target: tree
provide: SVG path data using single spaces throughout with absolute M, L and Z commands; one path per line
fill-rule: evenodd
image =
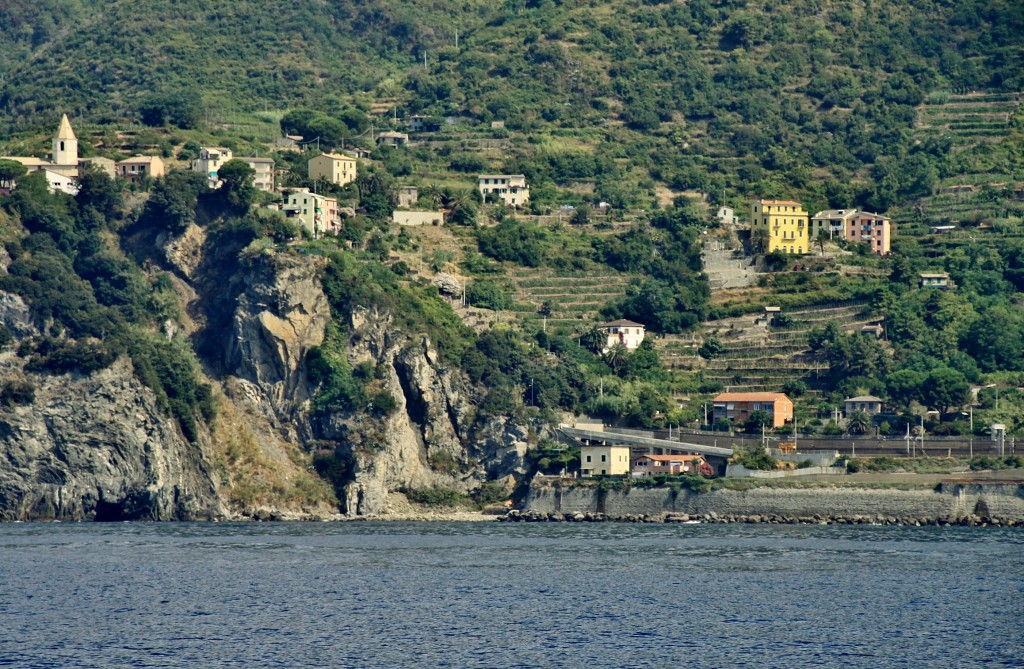
M 913 401 L 921 401 L 923 397 L 921 388 L 925 381 L 926 375 L 920 372 L 909 369 L 904 369 L 892 373 L 888 376 L 887 383 L 890 396 L 892 400 L 904 406 L 908 405 Z
M 617 373 L 624 368 L 628 361 L 630 354 L 627 348 L 620 343 L 616 343 L 604 353 L 604 361 Z
M 945 414 L 952 408 L 958 407 L 964 403 L 969 388 L 969 384 L 961 372 L 947 367 L 940 367 L 930 371 L 923 387 L 923 398 L 927 404 Z
M 139 108 L 139 112 L 143 123 L 148 126 L 157 127 L 171 124 L 183 129 L 193 129 L 198 127 L 205 110 L 201 97 L 196 92 L 174 91 L 164 93 L 152 94 L 143 101 Z
M 724 345 L 715 337 L 710 337 L 698 348 L 698 355 L 706 359 L 711 359 L 722 355 L 726 350 Z
M 75 198 L 81 208 L 92 207 L 104 217 L 108 219 L 114 218 L 119 212 L 121 205 L 121 195 L 113 179 L 104 171 L 94 165 L 88 165 L 80 169 L 77 181 L 79 189 Z
M 765 410 L 756 410 L 749 415 L 745 423 L 745 430 L 749 433 L 759 433 L 763 428 L 771 426 L 772 418 Z
M 553 305 L 549 300 L 545 300 L 538 308 L 538 314 L 543 318 L 542 328 L 545 333 L 546 331 L 546 322 L 553 312 Z
M 9 189 L 14 188 L 18 179 L 26 175 L 28 171 L 26 167 L 21 163 L 17 161 L 6 159 L 0 159 L 0 186 Z
M 849 434 L 866 434 L 870 428 L 871 424 L 871 419 L 865 411 L 857 410 L 852 412 L 848 418 L 846 429 Z
M 590 224 L 590 217 L 589 208 L 586 204 L 585 205 L 575 208 L 570 220 L 570 224 L 580 226 Z
M 229 206 L 243 211 L 247 210 L 255 198 L 257 192 L 253 184 L 255 170 L 242 160 L 232 159 L 220 167 L 217 172 L 218 178 L 222 183 L 220 194 Z

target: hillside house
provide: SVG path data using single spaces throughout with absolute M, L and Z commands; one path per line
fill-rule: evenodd
M 89 166 L 95 167 L 104 173 L 112 179 L 116 178 L 116 163 L 112 159 L 104 157 L 89 157 L 78 159 L 79 172 L 86 169 Z
M 752 239 L 764 238 L 765 251 L 805 255 L 809 247 L 809 218 L 807 213 L 799 202 L 782 200 L 758 200 L 751 204 L 751 233 Z
M 405 208 L 415 206 L 419 198 L 418 188 L 415 186 L 403 186 L 398 189 L 398 207 Z
M 266 157 L 240 157 L 237 159 L 244 162 L 254 171 L 253 180 L 253 186 L 258 190 L 266 192 L 273 192 L 275 188 L 275 163 L 273 159 Z
M 396 148 L 398 147 L 405 146 L 409 141 L 409 135 L 406 133 L 391 131 L 386 131 L 378 134 L 377 141 L 378 145 L 388 145 Z
M 738 393 L 722 393 L 713 399 L 713 418 L 715 422 L 722 420 L 728 420 L 734 423 L 745 423 L 751 414 L 757 411 L 763 411 L 770 416 L 769 426 L 773 428 L 782 426 L 793 420 L 793 403 L 785 394 L 770 392 L 742 392 Z
M 598 475 L 617 476 L 627 475 L 630 473 L 631 457 L 630 447 L 625 445 L 583 445 L 581 449 L 581 477 L 589 477 Z
M 679 454 L 663 455 L 645 454 L 633 459 L 632 477 L 645 477 L 657 475 L 678 475 L 696 472 L 704 461 L 703 457 L 699 455 L 685 455 Z
M 849 221 L 857 214 L 856 209 L 820 210 L 811 220 L 811 239 L 816 239 L 820 237 L 825 237 L 830 240 L 834 238 L 843 238 Z
M 164 176 L 165 172 L 165 167 L 162 159 L 158 156 L 136 156 L 131 158 L 116 162 L 116 169 L 117 176 L 134 183 L 144 178 L 148 178 L 152 179 Z
M 854 411 L 862 411 L 870 416 L 876 415 L 882 412 L 883 404 L 882 400 L 874 396 L 867 395 L 848 398 L 844 400 L 845 414 L 848 418 Z
M 313 157 L 308 162 L 308 174 L 310 179 L 314 181 L 320 179 L 342 186 L 352 182 L 357 178 L 357 162 L 355 158 L 341 154 L 328 153 Z
M 495 196 L 507 206 L 519 207 L 529 202 L 529 187 L 526 182 L 525 175 L 479 175 L 478 180 L 478 189 L 485 200 L 490 196 Z
M 935 288 L 946 289 L 952 286 L 948 273 L 919 273 L 920 288 Z
M 408 128 L 410 132 L 437 132 L 441 127 L 441 121 L 433 117 L 422 115 L 410 115 L 408 123 Z
M 738 223 L 738 219 L 733 208 L 724 206 L 719 208 L 716 214 L 716 218 L 722 226 L 731 226 L 735 227 Z
M 326 233 L 337 234 L 340 229 L 340 216 L 338 201 L 334 198 L 312 193 L 307 189 L 300 189 L 287 194 L 282 210 L 286 217 L 297 221 L 315 238 L 320 238 Z
M 857 212 L 845 222 L 845 239 L 849 242 L 867 243 L 872 253 L 881 256 L 886 256 L 890 254 L 891 246 L 892 226 L 889 218 L 877 214 L 866 212 Z
M 212 146 L 214 147 L 201 147 L 199 157 L 192 161 L 191 169 L 202 174 L 208 178 L 208 186 L 213 189 L 219 188 L 221 184 L 218 178 L 218 171 L 224 164 L 233 158 L 233 153 L 229 148 Z
M 645 334 L 645 326 L 629 320 L 621 319 L 615 321 L 604 323 L 598 326 L 605 334 L 606 341 L 601 353 L 606 352 L 619 343 L 630 351 L 636 350 L 644 340 Z

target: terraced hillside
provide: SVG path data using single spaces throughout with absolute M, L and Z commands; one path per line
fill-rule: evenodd
M 630 276 L 609 270 L 566 273 L 560 273 L 553 270 L 518 268 L 509 275 L 516 289 L 516 301 L 524 305 L 520 315 L 525 321 L 541 319 L 537 311 L 546 301 L 551 305 L 552 312 L 547 321 L 549 327 L 571 328 L 581 323 L 596 318 L 602 307 L 624 296 Z
M 793 320 L 793 326 L 785 329 L 767 328 L 755 322 L 755 316 L 749 315 L 706 324 L 706 336 L 718 339 L 725 347 L 724 354 L 706 361 L 695 353 L 702 342 L 687 335 L 662 337 L 655 341 L 665 366 L 677 369 L 704 369 L 704 381 L 716 382 L 732 391 L 776 391 L 787 381 L 800 380 L 812 388 L 818 386 L 818 376 L 824 376 L 829 367 L 813 355 L 807 344 L 809 329 L 834 322 L 845 331 L 851 332 L 876 321 L 864 313 L 866 302 L 856 301 L 839 304 L 809 306 L 784 312 Z
M 918 137 L 947 136 L 953 140 L 955 149 L 965 149 L 979 142 L 997 142 L 1005 139 L 1009 132 L 1011 116 L 1020 104 L 1021 93 L 971 93 L 964 95 L 943 96 L 925 103 L 921 108 L 915 130 Z

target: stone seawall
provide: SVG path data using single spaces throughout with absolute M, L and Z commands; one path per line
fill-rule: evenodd
M 876 516 L 911 518 L 923 520 L 967 517 L 971 514 L 1024 522 L 1024 485 L 1016 483 L 979 484 L 945 484 L 936 491 L 918 490 L 835 488 L 757 488 L 745 491 L 717 490 L 705 493 L 676 492 L 668 488 L 658 488 L 602 491 L 594 487 L 561 488 L 557 484 L 531 487 L 524 509 L 529 512 L 572 514 L 600 513 L 609 517 L 652 516 L 675 514 L 734 516 L 773 515 L 791 517 L 819 516 L 823 517 Z

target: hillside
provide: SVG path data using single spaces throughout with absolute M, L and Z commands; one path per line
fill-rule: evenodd
M 5 73 L 0 99 L 0 121 L 12 129 L 39 128 L 63 110 L 80 122 L 137 119 L 140 106 L 151 96 L 170 95 L 194 101 L 190 123 L 244 135 L 287 108 L 308 107 L 330 112 L 348 104 L 374 111 L 465 117 L 476 122 L 504 121 L 511 144 L 504 154 L 479 153 L 485 165 L 525 172 L 536 186 L 565 187 L 581 179 L 595 182 L 595 197 L 620 205 L 647 206 L 657 183 L 674 190 L 701 189 L 719 203 L 753 195 L 798 196 L 816 208 L 856 203 L 880 211 L 926 194 L 943 179 L 959 173 L 992 171 L 1021 181 L 1021 155 L 991 140 L 1020 127 L 1020 114 L 1008 108 L 1001 124 L 987 117 L 956 125 L 951 147 L 949 117 L 933 113 L 950 92 L 978 90 L 1012 94 L 1023 90 L 1024 9 L 1018 3 L 989 0 L 958 2 L 787 3 L 784 12 L 771 2 L 479 2 L 407 4 L 384 0 L 355 3 L 270 2 L 206 3 L 194 2 L 33 3 L 21 0 L 1 8 L 0 64 Z M 431 173 L 427 156 L 415 156 L 411 169 Z M 552 159 L 565 154 L 596 157 L 596 161 Z
M 783 390 L 797 399 L 796 418 L 807 432 L 842 431 L 829 417 L 845 396 L 878 394 L 894 413 L 858 428 L 896 434 L 921 423 L 931 432 L 983 434 L 993 422 L 1024 431 L 1024 73 L 1024 8 L 1013 2 L 756 2 L 585 1 L 283 3 L 33 3 L 17 0 L 0 8 L 0 155 L 45 155 L 60 111 L 70 115 L 84 155 L 121 159 L 138 153 L 163 156 L 168 175 L 131 181 L 88 170 L 75 196 L 50 193 L 42 176 L 6 162 L 0 199 L 0 427 L 1 447 L 18 466 L 0 470 L 0 517 L 260 517 L 267 514 L 384 513 L 400 493 L 415 501 L 495 501 L 538 471 L 559 471 L 573 455 L 551 443 L 551 427 L 572 413 L 640 429 L 700 424 L 707 402 L 722 390 Z M 865 244 L 821 238 L 804 256 L 758 252 L 745 218 L 751 198 L 799 199 L 810 213 L 827 207 L 869 209 L 893 218 L 892 255 L 874 256 Z M 250 168 L 236 161 L 218 191 L 188 167 L 210 145 L 274 160 L 278 186 L 337 198 L 336 234 L 320 235 L 281 210 L 282 193 L 255 191 Z M 308 177 L 308 160 L 321 152 L 361 150 L 356 181 L 344 186 Z M 525 174 L 530 203 L 506 207 L 477 192 L 477 174 Z M 418 207 L 447 210 L 444 225 L 402 226 L 390 221 L 401 187 L 417 186 Z M 619 319 L 640 322 L 648 334 L 637 350 L 609 347 L 598 323 Z M 432 126 L 395 147 L 375 142 L 382 130 L 405 130 L 413 113 Z M 140 406 L 137 430 L 104 429 L 102 415 L 128 416 L 121 394 Z M 78 411 L 91 416 L 67 441 L 54 427 Z M 948 274 L 948 291 L 920 285 L 922 272 Z M 721 205 L 735 206 L 740 223 L 721 224 L 713 215 Z M 31 455 L 18 456 L 25 433 L 35 435 Z M 768 305 L 782 309 L 770 325 L 759 317 Z M 89 468 L 90 457 L 119 466 Z M 57 457 L 66 442 L 75 463 Z M 721 429 L 762 427 L 751 420 Z

